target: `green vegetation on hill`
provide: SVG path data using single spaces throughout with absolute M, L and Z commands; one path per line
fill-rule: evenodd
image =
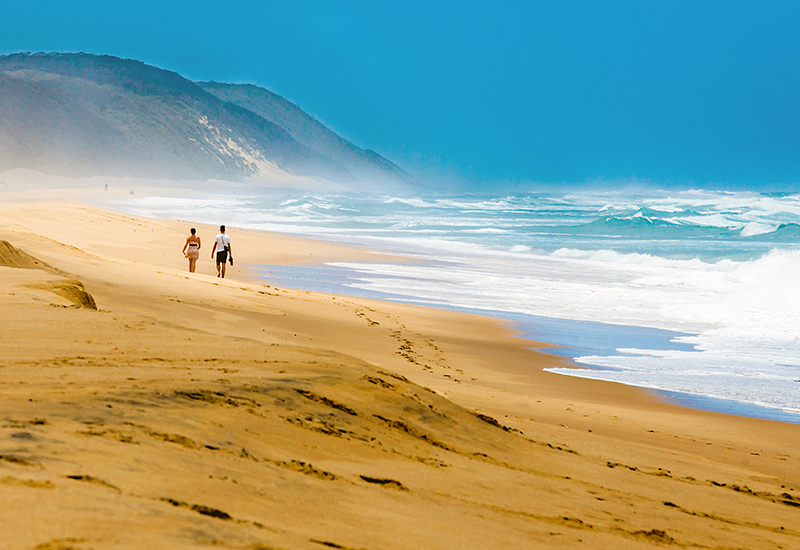
M 392 183 L 411 182 L 411 178 L 389 161 L 370 151 L 363 151 L 335 134 L 285 99 L 254 86 L 195 83 L 177 74 L 132 60 L 86 54 L 14 54 L 0 57 L 0 171 L 23 167 L 48 173 L 71 176 L 107 175 L 181 179 L 221 179 L 234 181 L 258 177 L 265 166 L 273 166 L 288 174 L 315 177 L 346 184 L 373 181 Z M 285 105 L 283 118 L 275 114 L 272 105 Z M 246 102 L 248 93 L 255 99 Z

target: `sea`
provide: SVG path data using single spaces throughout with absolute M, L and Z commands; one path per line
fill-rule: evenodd
M 741 415 L 800 423 L 800 194 L 692 190 L 586 191 L 571 192 L 426 195 L 282 193 L 214 196 L 149 197 L 115 201 L 114 208 L 137 214 L 272 231 L 362 246 L 374 251 L 374 260 L 365 262 L 333 262 L 318 266 L 256 266 L 265 283 L 480 313 L 506 319 L 524 338 L 558 345 L 549 350 L 571 360 L 551 372 L 642 387 L 681 405 Z M 388 254 L 401 254 L 419 261 L 397 263 Z

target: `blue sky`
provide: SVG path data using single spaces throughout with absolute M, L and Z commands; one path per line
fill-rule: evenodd
M 23 51 L 85 51 L 138 59 L 195 79 L 255 83 L 283 95 L 359 146 L 375 149 L 427 182 L 462 182 L 474 188 L 489 188 L 509 183 L 531 188 L 535 182 L 585 184 L 645 181 L 662 186 L 722 186 L 737 188 L 797 190 L 800 176 L 800 2 L 678 1 L 439 2 L 311 1 L 274 2 L 26 1 L 4 6 L 0 53 Z

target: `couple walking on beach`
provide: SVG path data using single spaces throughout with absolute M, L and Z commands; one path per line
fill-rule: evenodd
M 220 233 L 215 238 L 214 246 L 211 253 L 212 259 L 216 258 L 216 263 L 217 277 L 224 278 L 226 271 L 226 266 L 227 260 L 233 267 L 233 258 L 230 243 L 230 238 L 226 233 L 226 229 L 224 225 L 220 225 Z M 194 273 L 201 246 L 201 239 L 197 236 L 195 228 L 191 228 L 190 235 L 186 240 L 182 252 L 189 261 L 189 272 Z

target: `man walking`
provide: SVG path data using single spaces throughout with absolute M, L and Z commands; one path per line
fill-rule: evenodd
M 211 252 L 212 258 L 216 258 L 216 263 L 217 277 L 224 278 L 226 270 L 226 264 L 229 254 L 232 260 L 232 255 L 229 236 L 225 234 L 226 229 L 224 225 L 220 225 L 220 234 L 216 236 L 213 248 Z

